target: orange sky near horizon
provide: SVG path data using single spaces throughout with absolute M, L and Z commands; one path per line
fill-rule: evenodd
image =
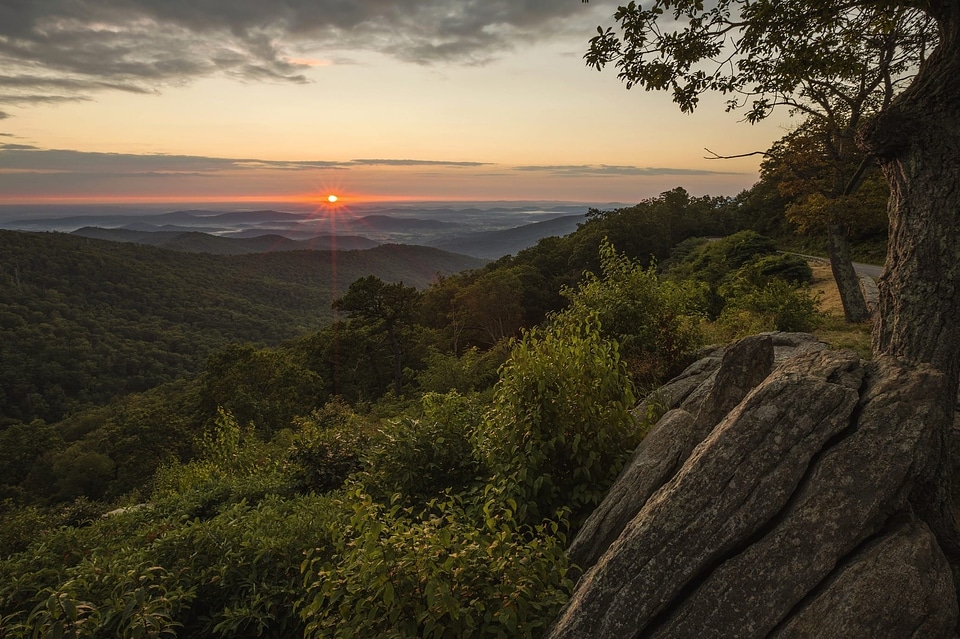
M 226 7 L 199 17 L 151 0 L 142 0 L 142 16 L 99 14 L 91 3 L 88 29 L 64 34 L 59 50 L 0 59 L 19 83 L 0 95 L 0 203 L 292 202 L 336 192 L 355 202 L 433 200 L 533 200 L 632 203 L 681 185 L 695 195 L 733 195 L 756 182 L 759 159 L 708 160 L 705 147 L 726 155 L 763 150 L 786 132 L 784 115 L 752 126 L 724 110 L 721 96 L 706 96 L 696 114 L 681 114 L 667 94 L 625 90 L 612 68 L 600 73 L 585 67 L 581 57 L 598 23 L 608 24 L 616 3 L 563 0 L 555 7 L 519 1 L 506 17 L 487 7 L 434 0 L 376 3 L 358 1 L 354 9 L 367 13 L 348 25 L 346 13 L 335 24 L 307 14 L 297 28 L 267 13 L 238 32 Z M 131 72 L 94 60 L 64 64 L 63 49 L 76 39 L 94 38 L 137 72 Z M 52 1 L 48 23 L 41 20 L 18 37 L 55 40 L 59 0 Z M 412 10 L 418 14 L 388 30 L 379 27 L 387 10 Z M 445 23 L 455 11 L 491 13 L 461 16 L 454 29 Z M 102 24 L 127 37 L 113 44 Z M 137 30 L 143 20 L 157 25 L 157 31 Z M 236 34 L 262 30 L 261 40 Z M 137 48 L 122 48 L 138 37 Z

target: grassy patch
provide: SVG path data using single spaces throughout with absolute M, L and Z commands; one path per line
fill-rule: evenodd
M 820 296 L 820 310 L 823 316 L 819 327 L 813 331 L 816 337 L 836 349 L 852 349 L 865 359 L 872 358 L 871 343 L 871 323 L 850 324 L 845 321 L 840 296 L 828 262 L 811 260 L 814 277 L 811 287 L 812 291 Z

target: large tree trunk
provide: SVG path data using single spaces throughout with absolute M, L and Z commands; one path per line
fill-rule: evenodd
M 891 190 L 889 245 L 885 271 L 880 280 L 879 319 L 874 336 L 874 348 L 878 353 L 893 355 L 915 363 L 928 363 L 947 374 L 955 392 L 960 363 L 960 338 L 957 328 L 960 312 L 960 148 L 960 2 L 940 3 L 944 28 L 941 44 L 924 66 L 915 81 L 885 113 L 871 124 L 862 137 L 867 149 L 878 157 Z
M 828 244 L 831 269 L 839 291 L 846 321 L 853 323 L 863 322 L 869 318 L 869 312 L 858 277 L 852 263 L 848 238 L 841 225 L 832 221 L 828 226 Z
M 946 376 L 941 400 L 944 407 L 943 423 L 929 425 L 938 435 L 942 453 L 924 483 L 916 487 L 912 501 L 922 518 L 928 523 L 951 562 L 956 578 L 960 578 L 960 544 L 950 491 L 955 461 L 947 455 L 960 374 L 960 229 L 960 1 L 931 2 L 931 11 L 941 25 L 941 43 L 908 89 L 881 115 L 860 133 L 864 147 L 878 157 L 891 191 L 889 206 L 890 231 L 885 270 L 879 281 L 879 317 L 874 329 L 873 345 L 876 356 L 890 355 L 915 365 L 928 365 Z

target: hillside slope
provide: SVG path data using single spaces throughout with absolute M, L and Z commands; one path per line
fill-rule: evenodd
M 447 274 L 482 265 L 482 261 L 425 247 L 389 245 L 361 251 L 298 251 L 229 256 L 177 252 L 146 246 L 89 239 L 58 233 L 0 232 L 0 424 L 35 419 L 56 420 L 77 406 L 101 403 L 116 395 L 140 391 L 197 369 L 212 351 L 237 340 L 271 345 L 325 325 L 332 317 L 331 302 L 357 278 L 368 275 L 424 288 L 438 273 Z
M 358 236 L 347 235 L 339 236 L 325 235 L 299 240 L 291 239 L 282 235 L 265 233 L 253 236 L 222 237 L 197 230 L 139 230 L 127 228 L 117 228 L 83 227 L 71 233 L 78 236 L 121 242 L 128 242 L 159 247 L 177 251 L 226 255 L 237 255 L 268 252 L 306 250 L 344 250 L 367 249 L 377 246 L 379 242 Z
M 567 235 L 574 232 L 587 218 L 583 215 L 568 215 L 541 222 L 537 222 L 510 229 L 475 233 L 459 238 L 432 243 L 432 245 L 444 250 L 485 259 L 497 259 L 506 255 L 513 255 L 524 249 L 534 245 L 542 238 Z

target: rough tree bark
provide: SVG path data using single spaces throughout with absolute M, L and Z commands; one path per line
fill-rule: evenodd
M 861 145 L 878 158 L 891 191 L 889 206 L 889 242 L 884 272 L 879 281 L 878 320 L 874 328 L 873 349 L 877 356 L 892 356 L 913 364 L 928 364 L 945 375 L 942 403 L 948 409 L 941 424 L 930 424 L 939 433 L 941 450 L 948 451 L 960 375 L 960 332 L 956 329 L 960 318 L 960 0 L 927 3 L 927 9 L 939 22 L 941 43 L 921 69 L 915 80 L 888 109 L 861 130 Z M 952 510 L 950 491 L 955 461 L 942 454 L 937 471 L 915 490 L 914 505 L 937 537 L 953 566 L 955 577 L 960 578 L 960 537 Z
M 956 329 L 960 304 L 957 287 L 960 282 L 960 1 L 925 2 L 941 27 L 941 43 L 922 67 L 913 84 L 861 132 L 861 142 L 867 151 L 878 157 L 891 191 L 889 206 L 890 230 L 885 270 L 880 279 L 879 319 L 874 336 L 874 351 L 911 361 L 928 363 L 947 374 L 954 392 L 960 370 L 960 338 Z

